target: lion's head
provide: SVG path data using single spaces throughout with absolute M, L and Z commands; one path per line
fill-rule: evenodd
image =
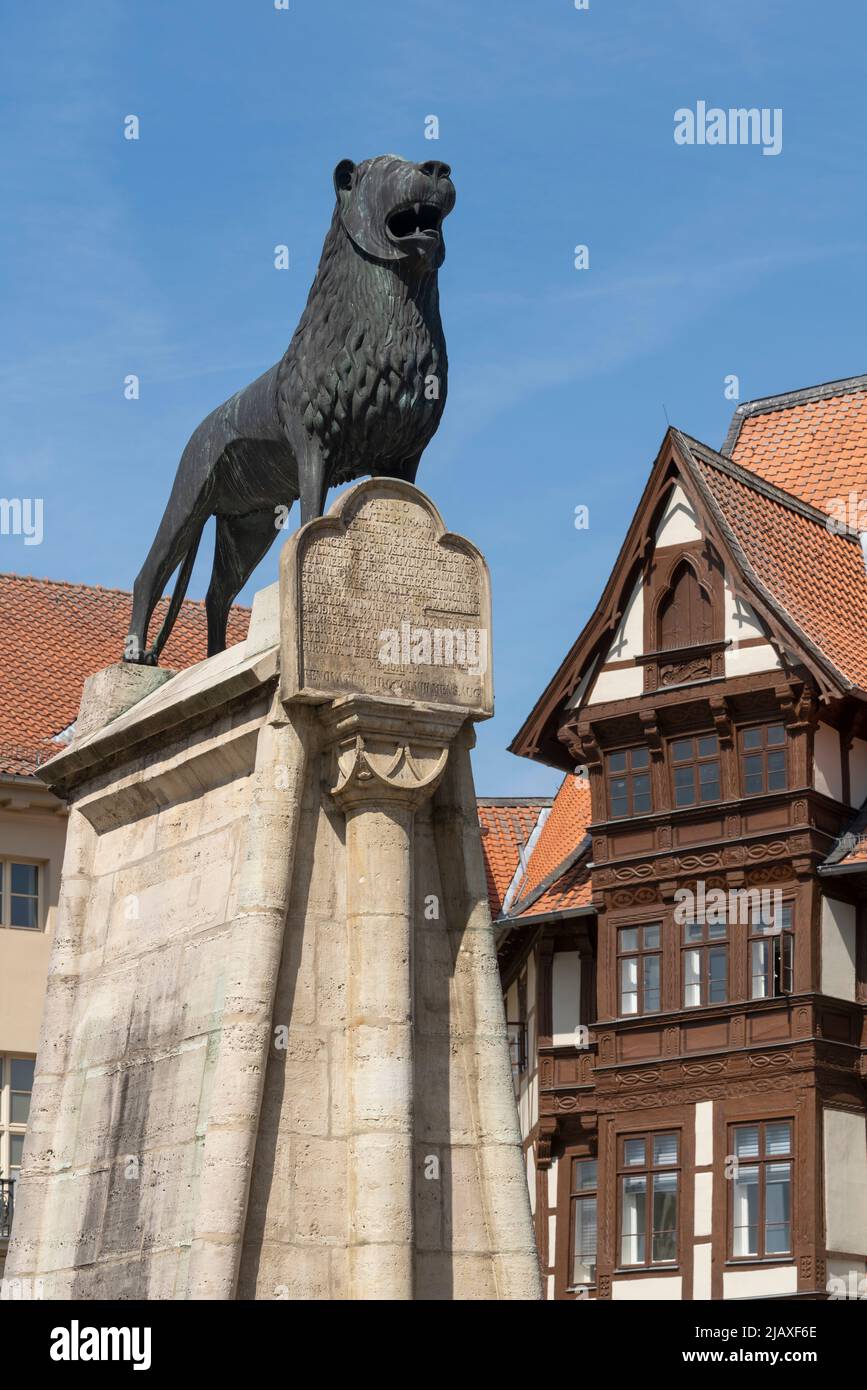
M 439 267 L 446 256 L 441 225 L 454 206 L 456 196 L 448 165 L 437 161 L 416 164 L 394 155 L 384 155 L 367 160 L 357 165 L 347 159 L 340 162 L 333 173 L 341 224 L 352 242 L 368 255 L 382 261 L 414 262 L 419 269 Z

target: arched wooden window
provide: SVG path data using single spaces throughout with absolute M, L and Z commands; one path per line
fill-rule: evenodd
M 659 608 L 658 621 L 658 646 L 660 650 L 690 646 L 710 641 L 712 637 L 712 608 L 709 595 L 700 583 L 692 564 L 683 559 L 673 572 L 669 589 Z

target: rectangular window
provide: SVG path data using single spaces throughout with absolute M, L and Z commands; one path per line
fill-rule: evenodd
M 10 859 L 0 860 L 0 926 L 28 930 L 40 930 L 42 923 L 41 899 L 44 870 L 40 864 Z
M 741 769 L 742 773 L 742 793 L 746 796 L 785 789 L 788 785 L 786 755 L 786 732 L 784 724 L 771 724 L 754 726 L 740 730 Z
M 652 925 L 622 928 L 617 932 L 620 1014 L 624 1016 L 659 1012 L 661 1005 L 661 925 Z
M 727 1002 L 728 995 L 728 962 L 727 923 L 687 921 L 684 925 L 682 957 L 683 1007 L 696 1007 Z
M 753 915 L 750 927 L 749 949 L 750 953 L 750 997 L 754 999 L 779 997 L 793 993 L 794 931 L 793 908 L 791 904 L 783 904 L 777 919 L 774 913 L 761 910 Z
M 620 1262 L 622 1267 L 673 1264 L 677 1259 L 677 1237 L 679 1170 L 679 1137 L 677 1132 L 625 1138 L 620 1141 L 619 1165 L 620 1209 Z
M 517 1083 L 527 1070 L 529 1065 L 527 987 L 527 969 L 524 968 L 515 983 L 516 1009 L 516 1016 L 506 1022 L 512 1065 L 513 1079 Z M 510 1008 L 508 997 L 505 1004 Z
M 7 1184 L 7 1194 L 11 1202 L 11 1185 L 17 1179 L 21 1164 L 24 1141 L 29 1115 L 34 1076 L 35 1059 L 6 1055 L 0 1057 L 0 1182 Z
M 674 806 L 685 807 L 719 801 L 721 796 L 719 747 L 717 734 L 674 740 L 669 743 L 670 764 L 672 773 Z
M 597 1160 L 588 1158 L 584 1159 L 572 1159 L 570 1196 L 571 1214 L 570 1226 L 571 1234 L 571 1287 L 596 1284 L 597 1226 Z
M 792 1121 L 784 1120 L 753 1123 L 734 1127 L 730 1132 L 730 1151 L 733 1161 L 733 1176 L 731 1186 L 730 1252 L 733 1259 L 766 1259 L 791 1255 L 792 1205 Z
M 606 757 L 609 814 L 611 818 L 623 818 L 647 813 L 652 810 L 651 780 L 649 750 L 645 747 L 637 747 L 632 749 L 609 753 Z

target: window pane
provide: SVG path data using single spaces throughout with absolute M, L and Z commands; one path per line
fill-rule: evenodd
M 661 929 L 659 924 L 654 924 L 643 928 L 643 944 L 645 949 L 657 949 L 660 945 L 660 937 Z
M 772 1163 L 765 1166 L 765 1255 L 787 1253 L 791 1247 L 791 1165 L 787 1163 Z
M 646 1177 L 626 1176 L 622 1179 L 621 1250 L 621 1264 L 626 1265 L 645 1263 L 646 1205 Z
M 695 789 L 695 769 L 693 765 L 674 768 L 674 797 L 676 806 L 686 806 L 694 804 L 696 798 Z
M 12 1090 L 27 1091 L 32 1090 L 35 1070 L 35 1059 L 13 1058 L 11 1062 L 11 1086 Z
M 708 951 L 708 1003 L 712 1004 L 725 1002 L 727 997 L 727 948 L 716 947 Z
M 646 1152 L 645 1147 L 645 1141 L 642 1139 L 627 1139 L 624 1143 L 624 1166 L 636 1166 L 640 1167 L 644 1165 Z
M 775 937 L 773 943 L 774 965 L 774 985 L 776 994 L 792 993 L 792 936 L 788 933 L 783 933 Z
M 649 750 L 646 748 L 637 748 L 632 750 L 631 755 L 631 765 L 633 769 L 645 768 L 649 766 Z
M 697 950 L 691 950 L 684 953 L 684 1007 L 695 1007 L 701 1005 L 700 971 L 701 953 Z
M 24 1141 L 25 1136 L 20 1134 L 9 1134 L 10 1156 L 10 1166 L 15 1168 L 20 1167 L 22 1157 Z
M 588 1160 L 575 1160 L 573 1167 L 573 1184 L 576 1191 L 587 1190 L 585 1189 L 595 1190 L 597 1183 L 597 1160 L 586 1159 Z
M 677 1205 L 677 1174 L 673 1173 L 655 1174 L 653 1181 L 653 1227 L 652 1258 L 653 1262 L 673 1261 L 676 1257 Z
M 769 752 L 767 756 L 768 772 L 768 786 L 770 790 L 786 788 L 785 751 Z
M 13 863 L 11 867 L 11 892 L 27 895 L 36 895 L 38 891 L 38 869 L 36 865 Z
M 651 809 L 650 779 L 648 774 L 642 773 L 633 776 L 633 810 L 635 814 L 648 813 Z
M 751 945 L 751 998 L 764 998 L 769 996 L 768 973 L 769 949 L 770 943 L 766 941 L 753 941 Z
M 706 757 L 714 755 L 718 749 L 718 740 L 716 735 L 699 737 L 698 744 L 698 753 L 700 757 Z
M 684 930 L 684 939 L 686 943 L 702 940 L 704 929 L 702 924 L 692 921 L 685 923 Z
M 772 745 L 785 744 L 785 730 L 784 726 L 780 724 L 768 726 L 767 733 L 767 744 Z
M 675 1132 L 670 1134 L 655 1135 L 653 1139 L 653 1166 L 667 1166 L 676 1165 L 678 1158 L 678 1136 Z
M 738 1127 L 735 1131 L 735 1155 L 738 1159 L 745 1158 L 757 1158 L 759 1154 L 759 1132 L 757 1126 Z
M 621 799 L 627 796 L 627 778 L 616 778 L 611 781 L 610 785 L 612 798 L 616 798 Z
M 660 957 L 656 955 L 648 955 L 643 957 L 643 1006 L 644 1012 L 651 1012 L 658 1011 L 660 1007 Z
M 750 755 L 744 759 L 745 785 L 745 793 L 752 794 L 762 791 L 764 786 L 763 765 L 762 755 Z
M 787 1154 L 791 1152 L 791 1124 L 786 1121 L 765 1124 L 765 1151 L 768 1156 Z
M 743 731 L 742 738 L 742 743 L 743 747 L 748 749 L 762 747 L 762 732 L 761 728 L 751 728 Z
M 733 1256 L 740 1257 L 758 1254 L 758 1212 L 759 1204 L 758 1167 L 741 1167 L 733 1181 Z
M 609 755 L 608 763 L 610 771 L 615 772 L 625 771 L 627 765 L 627 756 L 625 752 L 616 752 Z
M 618 796 L 612 794 L 611 803 L 611 814 L 612 818 L 625 818 L 628 814 L 628 802 L 625 794 Z
M 689 761 L 693 756 L 693 739 L 675 741 L 672 745 L 672 760 L 678 762 Z
M 38 924 L 37 920 L 38 900 L 35 898 L 12 895 L 10 899 L 10 922 L 12 927 L 35 929 Z
M 27 1124 L 29 1117 L 31 1097 L 29 1093 L 12 1092 L 10 1099 L 10 1121 L 15 1124 Z
M 638 950 L 638 928 L 625 928 L 620 931 L 619 940 L 620 951 L 624 953 Z
M 719 922 L 715 921 L 708 924 L 708 938 L 715 939 L 725 938 L 727 934 L 727 922 L 724 920 Z
M 597 1200 L 593 1197 L 575 1201 L 573 1244 L 574 1255 L 573 1264 L 573 1284 L 595 1283 L 596 1263 Z
M 713 773 L 713 777 L 701 778 L 700 799 L 703 803 L 712 802 L 720 799 L 720 785 L 717 765 L 713 764 L 699 765 L 700 774 L 709 771 Z
M 638 1014 L 638 957 L 629 957 L 621 960 L 621 971 L 620 975 L 621 985 L 620 996 L 621 1000 L 620 1005 L 621 1015 Z

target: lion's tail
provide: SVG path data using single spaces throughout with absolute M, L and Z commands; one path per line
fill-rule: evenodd
M 204 527 L 204 523 L 199 528 L 191 543 L 180 568 L 178 576 L 164 621 L 151 649 L 154 661 L 158 661 L 161 652 L 170 635 L 186 593 Z

